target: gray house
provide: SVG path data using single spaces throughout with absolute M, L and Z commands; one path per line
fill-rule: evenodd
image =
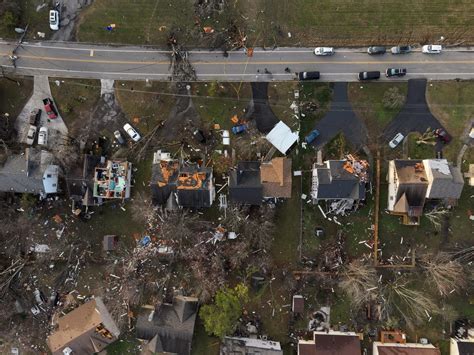
M 44 150 L 30 148 L 26 148 L 24 154 L 10 156 L 0 168 L 0 191 L 20 193 L 27 193 L 44 196 L 48 194 L 54 194 L 58 192 L 59 166 L 53 164 L 54 158 L 52 154 Z
M 175 296 L 172 304 L 164 303 L 159 304 L 155 307 L 144 307 L 138 317 L 136 326 L 137 338 L 147 341 L 141 354 L 167 353 L 172 354 L 186 355 L 191 354 L 191 349 L 195 323 L 198 309 L 198 299 L 193 297 Z

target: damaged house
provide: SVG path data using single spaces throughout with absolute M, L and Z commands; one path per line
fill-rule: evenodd
M 151 188 L 152 194 L 152 199 L 154 204 L 162 205 L 171 210 L 177 207 L 196 208 L 198 209 L 210 207 L 215 199 L 215 188 L 212 168 L 200 166 L 197 164 L 185 164 L 176 159 L 173 159 L 169 153 L 158 150 L 154 155 L 152 170 Z
M 388 211 L 394 215 L 401 216 L 403 224 L 408 225 L 419 225 L 425 204 L 426 200 L 434 201 L 447 206 L 452 206 L 456 205 L 462 191 L 464 183 L 461 173 L 444 159 L 427 159 L 423 160 L 393 160 L 389 162 L 388 181 Z
M 246 355 L 250 354 L 267 355 L 283 355 L 280 343 L 275 341 L 252 338 L 236 337 L 224 337 L 220 350 L 220 355 Z
M 55 330 L 47 337 L 47 344 L 53 355 L 74 354 L 93 354 L 99 352 L 118 339 L 120 332 L 116 324 L 112 318 L 100 297 L 96 297 L 63 316 L 58 319 Z
M 327 202 L 330 208 L 330 212 L 335 212 L 336 214 L 343 213 L 347 210 L 351 210 L 357 207 L 359 203 L 364 201 L 366 196 L 366 187 L 369 181 L 368 163 L 364 160 L 357 160 L 349 154 L 346 160 L 331 160 L 325 161 L 322 165 L 314 164 L 312 172 L 311 196 L 314 204 L 322 202 Z
M 58 192 L 59 166 L 53 163 L 54 159 L 53 155 L 49 152 L 43 150 L 31 148 L 26 148 L 24 154 L 9 156 L 5 162 L 0 168 L 0 191 L 6 192 L 27 193 L 37 195 L 44 197 L 49 194 L 54 194 Z
M 334 331 L 330 331 L 314 331 L 312 339 L 306 340 L 299 339 L 298 342 L 297 355 L 332 355 L 336 354 L 341 355 L 361 355 L 361 342 L 359 336 L 353 332 L 346 332 Z
M 292 160 L 285 157 L 277 157 L 268 162 L 261 163 L 257 161 L 239 162 L 236 169 L 229 171 L 229 188 L 230 200 L 233 202 L 252 205 L 261 205 L 264 200 L 283 198 L 291 198 L 292 186 Z
M 69 196 L 75 202 L 86 207 L 100 205 L 107 201 L 129 199 L 131 194 L 132 164 L 126 161 L 116 160 L 107 160 L 103 157 L 85 154 L 82 166 L 78 166 L 67 174 L 66 180 Z
M 191 349 L 195 323 L 198 310 L 198 299 L 194 297 L 174 296 L 172 304 L 165 303 L 161 303 L 154 307 L 143 307 L 142 311 L 138 316 L 136 327 L 137 337 L 139 339 L 147 341 L 143 348 L 142 355 L 161 353 L 187 355 L 191 354 Z

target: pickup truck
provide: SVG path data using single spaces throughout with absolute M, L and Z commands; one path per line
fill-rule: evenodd
M 32 111 L 30 115 L 29 120 L 30 125 L 37 126 L 38 122 L 39 123 L 42 111 L 41 109 L 36 109 Z
M 44 108 L 47 114 L 50 119 L 54 119 L 57 118 L 57 111 L 54 105 L 54 104 L 50 98 L 46 98 L 44 99 L 43 100 Z

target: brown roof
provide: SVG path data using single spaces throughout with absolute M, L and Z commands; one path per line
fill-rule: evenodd
M 292 183 L 292 163 L 291 159 L 284 157 L 273 158 L 269 163 L 262 163 L 260 166 L 261 180 L 263 187 L 263 193 L 264 197 L 289 198 L 291 197 Z
M 405 346 L 407 347 L 395 346 L 385 346 L 387 345 L 381 346 L 377 346 L 379 355 L 440 355 L 440 350 L 436 348 L 418 347 L 411 347 Z
M 304 311 L 304 300 L 303 296 L 299 295 L 294 295 L 293 298 L 292 311 L 295 313 L 303 313 Z
M 70 348 L 76 353 L 94 353 L 100 351 L 118 338 L 120 332 L 112 319 L 101 299 L 98 297 L 75 309 L 64 316 L 59 318 L 57 324 L 58 328 L 47 338 L 47 343 L 53 354 L 62 354 L 62 350 L 66 347 Z
M 314 344 L 302 343 L 298 343 L 298 355 L 361 355 L 361 345 L 360 338 L 356 335 L 318 333 L 314 332 Z

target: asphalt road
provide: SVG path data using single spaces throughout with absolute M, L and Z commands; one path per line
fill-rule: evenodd
M 295 78 L 294 72 L 320 70 L 322 81 L 356 81 L 356 72 L 374 70 L 384 71 L 387 67 L 405 67 L 409 71 L 405 78 L 386 78 L 382 76 L 381 80 L 405 80 L 414 78 L 437 79 L 474 79 L 474 49 L 464 48 L 448 49 L 437 55 L 425 55 L 418 50 L 410 54 L 402 55 L 387 54 L 380 56 L 370 56 L 365 52 L 365 48 L 355 49 L 336 49 L 336 55 L 329 57 L 316 57 L 310 48 L 278 48 L 274 50 L 267 50 L 256 48 L 252 57 L 247 57 L 243 50 L 232 52 L 225 58 L 221 51 L 189 50 L 189 59 L 194 66 L 199 80 L 240 81 L 272 81 L 291 80 Z M 69 42 L 36 42 L 23 44 L 16 50 L 16 73 L 26 75 L 47 75 L 51 77 L 73 77 L 103 79 L 115 79 L 130 80 L 135 79 L 170 80 L 170 51 L 144 47 L 91 45 Z M 13 70 L 12 62 L 9 57 L 15 47 L 14 43 L 0 42 L 0 64 L 6 72 Z M 284 73 L 287 66 L 293 73 Z M 271 73 L 266 75 L 265 68 Z

